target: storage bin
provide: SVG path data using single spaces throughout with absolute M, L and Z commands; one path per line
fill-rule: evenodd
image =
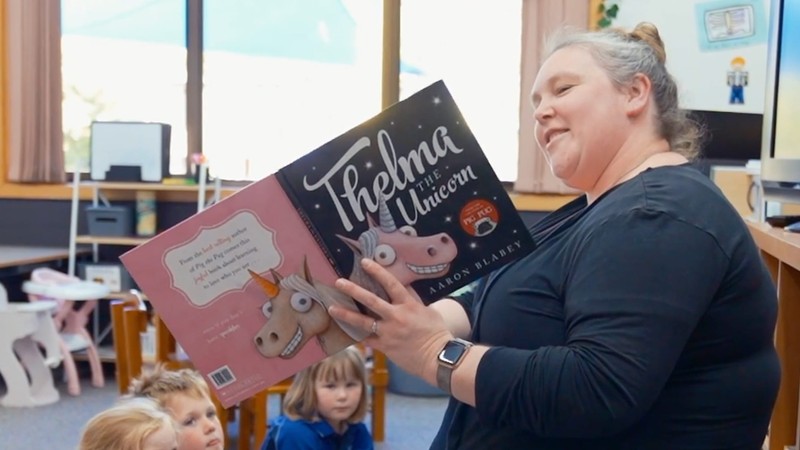
M 134 233 L 133 208 L 124 206 L 93 206 L 86 209 L 88 224 L 88 231 L 90 235 L 97 236 L 132 236 Z

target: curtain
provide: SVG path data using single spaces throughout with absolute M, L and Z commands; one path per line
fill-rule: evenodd
M 8 180 L 12 182 L 43 183 L 63 183 L 65 179 L 61 107 L 62 103 L 60 1 L 5 0 L 6 11 L 4 27 L 6 31 L 7 78 L 8 158 Z
M 563 26 L 587 29 L 589 20 L 589 0 L 524 0 L 523 5 L 523 16 L 521 76 L 520 127 L 519 134 L 518 174 L 514 189 L 519 192 L 536 193 L 575 194 L 577 191 L 565 185 L 553 175 L 545 159 L 535 141 L 533 111 L 529 97 L 536 74 L 541 64 L 543 45 L 550 33 Z

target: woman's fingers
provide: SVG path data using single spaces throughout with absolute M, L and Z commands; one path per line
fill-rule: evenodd
M 353 299 L 381 317 L 383 317 L 389 313 L 389 308 L 390 304 L 370 291 L 346 279 L 338 279 L 335 283 L 335 287 L 345 294 L 353 298 Z
M 353 326 L 367 331 L 371 331 L 372 325 L 375 320 L 373 317 L 367 316 L 338 305 L 331 305 L 328 310 L 329 314 L 336 319 L 341 320 Z
M 378 281 L 387 293 L 391 300 L 391 304 L 399 304 L 406 303 L 408 299 L 418 300 L 420 298 L 415 294 L 412 298 L 408 289 L 392 274 L 378 263 L 371 259 L 364 258 L 361 261 L 362 268 L 377 281 Z

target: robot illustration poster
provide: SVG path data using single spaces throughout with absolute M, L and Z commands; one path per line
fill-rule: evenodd
M 729 104 L 744 104 L 744 87 L 748 85 L 748 73 L 745 69 L 746 62 L 744 58 L 740 56 L 736 56 L 731 60 L 730 69 L 727 74 L 727 84 L 730 88 Z

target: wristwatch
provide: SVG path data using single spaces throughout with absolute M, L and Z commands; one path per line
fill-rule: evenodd
M 436 378 L 438 387 L 450 395 L 451 392 L 451 379 L 453 370 L 458 367 L 468 351 L 474 344 L 462 339 L 456 338 L 447 342 L 447 343 L 439 353 L 437 359 L 438 363 L 437 374 Z

